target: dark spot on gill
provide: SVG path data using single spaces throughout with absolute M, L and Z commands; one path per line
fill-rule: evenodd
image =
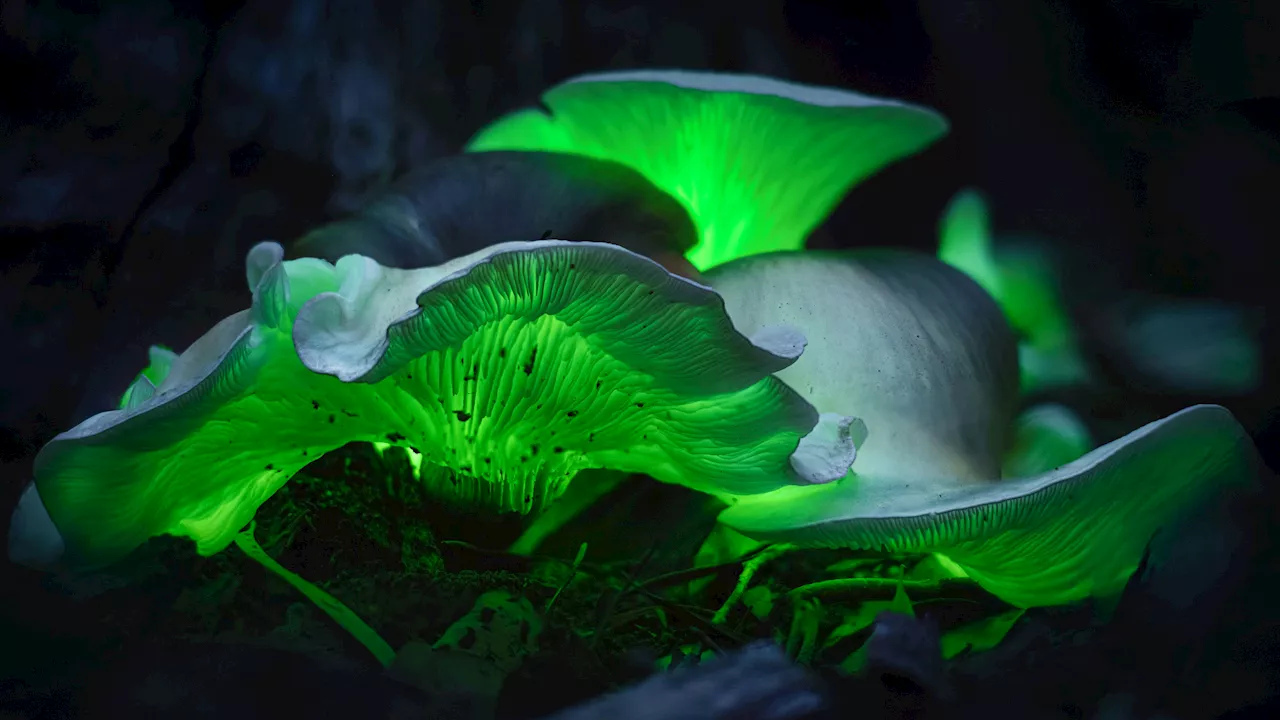
M 637 402 L 635 404 L 637 408 L 644 408 L 645 404 L 642 402 Z
M 402 441 L 406 439 L 405 436 L 397 432 L 393 432 L 385 435 L 388 442 L 393 443 L 397 443 Z
M 457 410 L 453 412 L 457 418 L 458 422 L 465 422 L 470 419 L 473 415 L 462 410 Z
M 483 458 L 483 462 L 486 464 L 491 464 L 492 460 L 488 457 L 484 457 L 486 458 Z
M 553 448 L 553 453 L 559 454 L 564 452 L 564 448 L 559 446 L 557 446 Z
M 319 409 L 320 405 L 318 401 L 313 399 L 311 402 L 313 409 Z
M 530 446 L 531 454 L 533 455 L 537 455 L 541 447 L 537 444 L 533 444 Z
M 597 380 L 595 384 L 595 387 L 597 390 L 600 389 L 602 382 L 598 380 Z
M 588 442 L 594 442 L 595 433 L 589 433 L 588 440 Z
M 536 358 L 537 352 L 537 348 L 536 346 L 532 348 L 528 361 L 523 365 L 523 370 L 526 375 L 531 375 Z
M 521 463 L 526 463 L 530 460 L 528 456 L 525 456 L 521 455 L 519 459 Z
M 335 423 L 336 419 L 334 414 L 329 414 L 328 417 L 328 422 L 331 424 Z
M 273 464 L 269 464 L 265 465 L 264 470 L 269 471 L 271 471 L 275 469 Z
M 410 445 L 409 450 L 416 455 L 420 455 L 421 451 L 417 448 Z
M 308 456 L 308 451 L 304 449 L 304 450 L 301 451 L 302 456 Z
M 579 413 L 579 411 L 575 410 L 569 410 L 571 411 L 567 411 L 566 416 L 570 418 L 576 417 Z
M 499 349 L 499 357 L 504 360 L 507 354 L 507 350 L 504 346 Z
M 465 466 L 460 466 L 459 470 L 462 472 L 467 473 L 471 473 L 472 469 L 470 465 L 463 465 Z
M 413 377 L 412 373 L 406 373 L 406 378 L 407 380 L 411 380 L 414 378 Z

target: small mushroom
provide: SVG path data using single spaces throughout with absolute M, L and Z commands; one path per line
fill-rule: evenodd
M 619 163 L 572 154 L 500 151 L 448 156 L 409 171 L 358 213 L 313 230 L 295 242 L 291 253 L 301 257 L 317 257 L 333 262 L 348 254 L 364 255 L 387 267 L 408 269 L 434 266 L 500 243 L 546 237 L 616 244 L 655 259 L 673 272 L 696 279 L 696 273 L 682 255 L 696 243 L 696 230 L 685 208 L 634 170 Z
M 1022 388 L 1027 392 L 1080 383 L 1089 380 L 1090 372 L 1079 349 L 1074 325 L 1064 303 L 1054 265 L 1048 253 L 1033 244 L 1025 243 L 996 251 L 992 239 L 987 207 L 983 196 L 975 190 L 963 190 L 951 201 L 940 224 L 939 258 L 966 273 L 995 299 L 1018 336 Z
M 1261 344 L 1257 334 L 1263 320 L 1254 309 L 1214 300 L 1154 296 L 1134 291 L 1109 303 L 1095 303 L 1099 308 L 1080 320 L 1090 328 L 1091 341 L 1107 359 L 1110 373 L 1118 373 L 1122 381 L 1156 392 L 1229 396 L 1249 393 L 1259 385 L 1263 366 Z M 1074 319 L 1068 314 L 1053 253 L 1041 243 L 1025 239 L 994 245 L 984 199 L 976 190 L 963 190 L 951 201 L 940 227 L 939 258 L 968 274 L 995 298 L 1018 335 L 1023 391 L 1032 392 L 1099 381 L 1081 354 Z

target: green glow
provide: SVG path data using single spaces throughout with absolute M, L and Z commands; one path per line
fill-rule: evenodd
M 963 578 L 968 576 L 962 567 L 945 555 L 940 553 L 932 553 L 931 558 L 937 562 L 939 566 L 945 573 L 938 577 L 956 577 Z
M 145 378 L 154 387 L 162 383 L 177 356 L 172 350 L 164 346 L 156 345 L 148 349 L 149 365 L 136 377 L 134 382 L 122 395 L 118 404 L 119 409 L 127 408 L 131 402 L 141 402 L 146 399 L 140 396 L 147 391 L 141 389 L 146 387 L 146 383 L 140 383 L 141 378 Z M 143 391 L 135 396 L 135 391 Z
M 1021 414 L 1013 424 L 1012 441 L 1004 456 L 1002 471 L 1003 477 L 1024 477 L 1052 471 L 1081 457 L 1093 448 L 1092 438 L 1086 426 L 1074 412 L 1064 406 L 1055 404 L 1043 404 L 1031 408 Z
M 1015 608 L 999 615 L 963 625 L 947 632 L 940 639 L 942 652 L 944 659 L 951 659 L 963 652 L 980 652 L 994 647 L 1000 643 L 1026 611 L 1020 608 Z
M 1002 280 L 1002 274 L 993 256 L 990 224 L 984 200 L 976 191 L 962 191 L 954 197 L 944 214 L 940 229 L 941 240 L 938 255 L 939 259 L 961 270 L 971 277 L 999 302 L 1005 295 Z
M 1078 350 L 1075 332 L 1059 291 L 1055 270 L 1048 256 L 1030 247 L 1004 248 L 998 255 L 993 245 L 986 203 L 977 191 L 967 190 L 957 194 L 947 209 L 940 226 L 939 259 L 965 272 L 995 298 L 1010 324 L 1020 336 L 1019 351 L 1023 390 L 1032 391 L 1048 386 L 1074 383 L 1086 378 L 1087 371 Z
M 895 583 L 895 593 L 889 601 L 876 600 L 864 601 L 854 611 L 846 612 L 844 620 L 832 633 L 826 642 L 831 646 L 841 639 L 873 625 L 882 613 L 889 612 L 915 617 L 914 606 L 909 596 L 904 582 L 878 578 L 852 579 L 851 584 Z M 838 666 L 846 673 L 855 674 L 862 671 L 866 665 L 869 648 L 869 643 L 865 642 Z
M 411 470 L 415 478 L 420 479 L 422 471 L 421 470 L 423 460 L 420 452 L 413 452 L 409 447 L 398 447 L 386 442 L 374 442 L 373 446 L 376 452 L 381 456 L 388 450 L 394 448 L 397 450 L 402 451 L 409 461 Z
M 596 467 L 638 472 L 711 491 L 760 492 L 791 480 L 790 456 L 819 419 L 814 409 L 769 373 L 793 361 L 760 348 L 734 331 L 716 295 L 614 245 L 551 242 L 515 244 L 437 269 L 392 272 L 356 255 L 334 265 L 307 258 L 280 263 L 280 246 L 262 244 L 249 255 L 254 307 L 223 321 L 175 360 L 153 395 L 137 405 L 96 416 L 46 445 L 36 460 L 35 484 L 74 566 L 109 564 L 156 534 L 189 537 L 206 556 L 229 545 L 261 504 L 299 470 L 322 454 L 356 440 L 417 449 L 421 454 L 421 478 L 437 491 L 500 511 L 536 512 L 557 496 L 579 470 Z M 375 364 L 382 376 L 346 381 L 308 369 L 302 358 L 349 367 L 358 348 L 349 333 L 391 340 Z M 414 315 L 388 304 L 398 298 L 420 308 Z M 336 311 L 326 298 L 372 315 Z M 395 318 L 390 326 L 368 323 L 380 317 Z
M 588 469 L 579 474 L 578 479 L 568 485 L 564 493 L 544 512 L 536 517 L 524 530 L 519 538 L 508 548 L 508 553 L 529 555 L 535 552 L 541 543 L 605 495 L 616 488 L 629 477 L 626 473 L 606 470 Z
M 1036 475 L 977 483 L 937 480 L 897 479 L 856 474 L 824 486 L 785 488 L 739 501 L 721 516 L 721 521 L 751 537 L 810 546 L 872 548 L 901 553 L 935 552 L 944 555 L 987 591 L 1020 608 L 1071 603 L 1091 596 L 1106 597 L 1119 593 L 1140 561 L 1151 536 L 1172 519 L 1229 490 L 1254 481 L 1256 456 L 1246 434 L 1222 407 L 1196 406 L 1139 429 L 1062 467 Z
M 808 235 L 828 214 L 850 187 L 892 162 L 920 151 L 947 132 L 946 121 L 930 110 L 834 89 L 804 86 L 753 76 L 678 71 L 604 74 L 574 79 L 547 90 L 542 99 L 553 115 L 534 108 L 511 113 L 479 132 L 470 142 L 468 151 L 537 150 L 580 154 L 627 164 L 683 203 L 698 226 L 700 241 L 686 256 L 699 271 L 745 255 L 802 248 Z

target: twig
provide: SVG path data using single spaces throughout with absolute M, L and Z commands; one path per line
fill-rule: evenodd
M 682 617 L 687 621 L 691 621 L 692 626 L 713 632 L 740 646 L 748 643 L 751 638 L 729 629 L 726 625 L 713 623 L 711 618 L 706 616 L 703 608 L 687 605 L 673 601 L 658 594 L 645 591 L 640 591 L 646 598 L 674 614 Z
M 613 614 L 619 601 L 636 586 L 636 579 L 653 558 L 658 547 L 656 542 L 648 550 L 633 570 L 627 575 L 627 579 L 623 586 L 610 596 L 606 604 L 602 607 L 595 631 L 588 646 L 594 648 L 608 623 L 609 619 Z
M 970 580 L 950 579 L 935 581 L 904 580 L 888 578 L 842 578 L 811 583 L 790 590 L 787 594 L 788 599 L 795 601 L 813 597 L 821 597 L 827 599 L 878 600 L 892 598 L 900 585 L 908 592 L 914 601 L 945 599 L 968 600 L 986 603 L 1001 602 Z
M 748 562 L 772 546 L 762 546 L 734 561 L 713 565 L 690 568 L 671 572 L 656 576 L 645 581 L 637 587 L 648 590 L 657 590 L 678 585 L 733 569 L 741 568 L 744 563 Z
M 783 544 L 769 546 L 743 564 L 742 570 L 734 589 L 713 617 L 712 622 L 718 625 L 725 622 L 731 609 L 735 606 L 748 587 L 755 574 L 764 564 L 781 555 L 797 549 L 795 545 Z
M 586 553 L 589 544 L 582 543 L 573 563 L 569 577 L 557 589 L 555 593 L 544 608 L 544 615 L 549 611 L 562 592 L 575 579 Z

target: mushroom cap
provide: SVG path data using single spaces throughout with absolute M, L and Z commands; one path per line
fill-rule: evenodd
M 298 314 L 293 336 L 301 362 L 312 371 L 352 382 L 410 387 L 413 397 L 433 396 L 465 421 L 454 443 L 513 442 L 511 426 L 518 426 L 521 446 L 506 451 L 532 457 L 542 448 L 589 457 L 582 466 L 642 472 L 710 492 L 763 492 L 787 482 L 827 482 L 845 474 L 855 452 L 851 418 L 819 412 L 771 374 L 792 364 L 806 345 L 802 334 L 783 326 L 762 327 L 748 339 L 734 328 L 717 293 L 698 283 L 670 273 L 653 261 L 611 244 L 551 240 L 497 245 L 435 268 L 394 271 L 357 255 L 340 260 L 336 268 L 345 279 L 340 289 L 314 297 Z M 785 449 L 790 465 L 761 461 Z M 499 394 L 486 390 L 485 384 L 499 384 Z
M 973 282 L 937 261 L 899 253 L 860 252 L 826 255 L 789 253 L 743 259 L 708 274 L 739 329 L 748 333 L 756 323 L 793 322 L 810 339 L 804 357 L 778 375 L 822 411 L 837 409 L 865 420 L 867 436 L 849 475 L 831 484 L 789 488 L 738 500 L 719 518 L 727 526 L 754 539 L 904 552 L 935 552 L 949 557 L 984 587 L 1006 601 L 1024 607 L 1059 604 L 1120 591 L 1154 534 L 1213 495 L 1253 482 L 1259 461 L 1251 441 L 1228 411 L 1218 406 L 1195 406 L 1148 425 L 1065 464 L 1088 445 L 1083 429 L 1060 410 L 1039 408 L 1013 423 L 1017 376 L 1012 339 L 997 307 Z M 1036 474 L 1001 479 L 1002 458 L 1011 469 Z M 1022 456 L 1010 463 L 1010 448 Z
M 499 243 L 549 237 L 615 244 L 650 257 L 666 254 L 680 256 L 696 243 L 696 229 L 683 206 L 631 168 L 616 162 L 570 154 L 543 152 L 499 151 L 446 156 L 411 170 L 354 216 L 314 229 L 294 244 L 293 254 L 337 262 L 343 255 L 360 254 L 384 266 L 405 269 L 435 266 Z
M 124 408 L 94 416 L 46 444 L 35 460 L 35 479 L 16 509 L 9 540 L 10 558 L 43 566 L 93 570 L 117 560 L 154 535 L 190 537 L 204 556 L 225 548 L 268 497 L 315 457 L 352 441 L 383 441 L 417 450 L 498 509 L 526 512 L 550 502 L 579 469 L 597 467 L 636 472 L 714 492 L 757 493 L 791 482 L 826 482 L 844 474 L 854 457 L 848 418 L 824 417 L 771 373 L 795 361 L 805 342 L 795 331 L 771 330 L 754 342 L 735 331 L 714 291 L 668 273 L 650 260 L 613 245 L 544 241 L 496 246 L 432 269 L 396 270 L 357 255 L 333 263 L 307 258 L 283 262 L 281 246 L 264 242 L 249 252 L 246 276 L 254 295 L 251 308 L 226 318 L 171 361 L 157 384 L 145 372 L 130 389 Z
M 698 243 L 687 256 L 699 271 L 744 255 L 799 248 L 850 187 L 890 163 L 920 151 L 947 132 L 947 122 L 933 110 L 840 89 L 804 85 L 755 75 L 677 70 L 599 72 L 574 78 L 545 91 L 540 106 L 510 113 L 480 131 L 469 143 L 468 151 L 541 150 L 584 155 L 619 162 L 634 168 L 685 206 L 698 228 Z
M 998 476 L 1017 402 L 1017 358 L 1014 338 L 997 306 L 981 288 L 962 273 L 927 255 L 889 250 L 783 252 L 744 258 L 708 271 L 706 279 L 722 297 L 737 330 L 749 335 L 764 327 L 783 325 L 801 328 L 808 342 L 802 358 L 776 374 L 822 412 L 856 416 L 866 425 L 868 436 L 860 446 L 855 470 L 909 477 L 944 477 L 976 483 Z

